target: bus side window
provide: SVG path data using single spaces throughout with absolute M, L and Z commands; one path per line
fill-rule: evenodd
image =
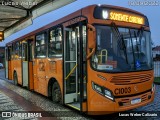
M 20 42 L 17 42 L 13 44 L 12 58 L 12 59 L 16 59 L 14 60 L 21 58 L 21 46 Z
M 35 49 L 36 53 L 36 57 L 46 57 L 46 33 L 43 33 L 36 36 L 36 48 Z
M 7 51 L 8 55 L 7 53 L 8 56 L 7 57 L 9 62 L 11 59 L 11 54 L 12 50 L 10 45 L 7 50 L 8 52 Z
M 49 40 L 48 49 L 49 47 L 48 51 L 49 49 L 48 53 L 48 56 L 51 57 L 62 57 L 62 29 L 60 28 L 56 28 L 52 29 L 49 33 Z

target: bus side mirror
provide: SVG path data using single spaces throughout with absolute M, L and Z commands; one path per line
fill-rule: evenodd
M 92 50 L 90 51 L 89 52 L 87 56 L 87 60 L 88 59 L 94 54 L 96 46 L 96 30 L 94 26 L 90 24 L 87 25 L 88 33 L 88 39 L 89 37 L 88 42 L 88 46 L 89 50 Z
M 94 26 L 90 24 L 87 25 L 88 31 L 88 38 L 89 36 L 88 43 L 88 47 L 91 49 L 96 47 L 96 30 Z

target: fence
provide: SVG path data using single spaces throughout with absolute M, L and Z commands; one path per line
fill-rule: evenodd
M 160 61 L 154 61 L 154 77 L 160 77 Z
M 157 51 L 153 51 L 153 55 L 154 65 L 154 77 L 155 77 L 154 81 L 158 83 L 160 83 L 160 47 L 156 47 L 159 48 L 155 50 Z

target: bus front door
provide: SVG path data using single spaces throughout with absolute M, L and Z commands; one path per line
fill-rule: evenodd
M 28 67 L 29 72 L 28 70 L 29 74 L 28 72 L 29 76 L 29 88 L 30 90 L 34 90 L 34 82 L 33 69 L 33 63 L 34 55 L 34 51 L 33 40 L 32 39 L 28 41 L 28 63 L 29 61 L 28 65 L 29 69 Z
M 33 90 L 33 60 L 32 62 L 33 58 L 32 59 L 33 55 L 33 41 L 31 40 L 26 40 L 28 41 L 24 41 L 22 44 L 22 79 L 23 83 L 22 81 L 22 86 L 29 88 L 31 90 Z
M 8 60 L 9 62 L 8 57 L 8 47 L 6 47 L 5 50 L 5 78 L 8 78 Z
M 28 45 L 27 41 L 23 41 L 22 46 L 22 86 L 29 88 L 28 87 Z
M 12 47 L 10 46 L 6 47 L 6 49 L 5 54 L 6 52 L 5 56 L 6 60 L 5 61 L 5 72 L 6 78 L 11 80 L 12 78 L 12 71 L 11 58 Z
M 83 108 L 82 107 L 83 97 L 80 95 L 84 94 L 84 87 L 82 81 L 83 83 L 83 78 L 84 74 L 82 69 L 83 63 L 83 57 L 82 53 L 84 48 L 83 47 L 83 42 L 81 42 L 83 37 L 79 37 L 82 36 L 82 29 L 83 27 L 79 25 L 74 25 L 63 29 L 65 29 L 64 51 L 64 103 L 69 106 L 78 110 L 82 111 Z

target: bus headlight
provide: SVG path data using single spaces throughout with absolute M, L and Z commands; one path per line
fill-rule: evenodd
M 101 91 L 103 91 L 102 87 L 92 82 L 93 88 L 98 92 L 102 94 L 104 93 Z
M 106 89 L 105 88 L 104 93 L 105 97 L 110 98 L 108 99 L 114 100 L 114 98 L 111 92 L 112 91 L 110 91 Z
M 114 101 L 114 97 L 111 91 L 108 89 L 93 82 L 92 81 L 92 85 L 93 89 L 102 95 L 108 98 L 109 99 Z

